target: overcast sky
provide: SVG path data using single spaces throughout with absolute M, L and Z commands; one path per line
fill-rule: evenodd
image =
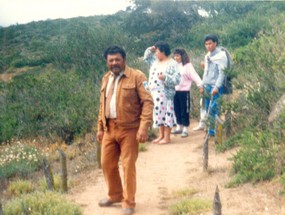
M 15 24 L 22 24 L 27 23 L 32 21 L 36 21 L 50 19 L 65 18 L 69 18 L 81 16 L 104 15 L 108 14 L 112 14 L 120 10 L 124 10 L 129 4 L 129 0 L 0 0 L 0 26 L 4 26 L 4 27 Z

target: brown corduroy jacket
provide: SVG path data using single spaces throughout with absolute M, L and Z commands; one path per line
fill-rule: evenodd
M 151 125 L 152 121 L 152 116 L 154 103 L 150 93 L 145 89 L 144 84 L 148 82 L 145 74 L 138 70 L 126 66 L 124 74 L 119 80 L 116 93 L 116 107 L 117 117 L 116 121 L 118 126 L 126 128 L 137 128 L 142 129 L 146 131 Z M 111 73 L 110 70 L 102 79 L 102 83 L 100 93 L 100 105 L 97 126 L 98 131 L 107 131 L 107 122 L 105 116 L 105 110 L 106 90 L 108 82 L 109 77 Z

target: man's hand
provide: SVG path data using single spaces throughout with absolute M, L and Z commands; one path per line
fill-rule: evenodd
M 148 137 L 147 132 L 146 130 L 138 130 L 137 134 L 136 139 L 139 143 L 145 143 Z
M 213 89 L 212 94 L 213 96 L 217 94 L 218 93 L 218 89 L 216 87 L 214 88 Z
M 98 131 L 97 133 L 97 137 L 96 137 L 98 142 L 101 143 L 102 140 L 104 135 L 104 131 Z
M 204 92 L 204 88 L 200 88 L 200 93 L 203 94 Z

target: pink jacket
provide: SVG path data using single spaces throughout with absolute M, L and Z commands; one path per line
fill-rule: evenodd
M 197 73 L 192 64 L 193 63 L 187 63 L 187 64 L 183 66 L 181 62 L 178 67 L 181 75 L 181 80 L 178 86 L 177 84 L 175 87 L 176 92 L 177 91 L 188 91 L 191 89 L 192 81 L 194 81 L 198 87 L 200 87 L 202 83 L 202 81 L 200 77 Z

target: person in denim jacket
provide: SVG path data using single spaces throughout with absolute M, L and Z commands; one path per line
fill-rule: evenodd
M 206 112 L 210 112 L 209 113 L 210 126 L 207 133 L 211 136 L 215 136 L 215 119 L 219 112 L 220 105 L 219 104 L 219 99 L 223 93 L 223 82 L 225 77 L 224 70 L 227 66 L 227 62 L 228 62 L 226 54 L 218 45 L 218 37 L 213 34 L 209 34 L 211 35 L 206 35 L 204 39 L 204 43 L 205 47 L 208 52 L 205 56 L 204 62 L 205 64 L 204 68 L 204 72 L 202 82 L 202 87 L 200 88 L 200 92 L 203 96 L 205 101 L 205 106 Z

